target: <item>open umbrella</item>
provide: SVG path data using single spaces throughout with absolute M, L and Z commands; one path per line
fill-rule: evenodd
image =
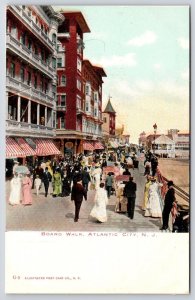
M 19 174 L 28 174 L 29 173 L 29 169 L 25 166 L 21 165 L 22 166 L 18 166 L 15 168 L 15 172 Z

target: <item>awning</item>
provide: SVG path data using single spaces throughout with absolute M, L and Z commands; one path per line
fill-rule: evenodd
M 7 137 L 6 138 L 6 158 L 13 158 L 22 157 L 26 157 L 26 155 L 24 151 L 23 150 L 13 138 Z
M 32 156 L 36 155 L 36 153 L 30 146 L 25 139 L 21 138 L 16 138 L 16 142 L 17 141 L 19 145 L 25 153 L 27 157 L 28 156 Z
M 93 151 L 94 150 L 94 146 L 89 142 L 88 141 L 84 141 L 83 144 L 83 150 Z
M 34 140 L 36 144 L 36 155 L 39 156 L 56 155 L 60 155 L 61 153 L 55 145 L 52 140 L 46 139 L 34 139 Z
M 101 142 L 94 142 L 94 149 L 101 150 L 105 148 Z

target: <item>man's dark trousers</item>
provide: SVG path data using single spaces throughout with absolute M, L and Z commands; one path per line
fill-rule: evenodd
M 128 213 L 128 217 L 131 219 L 133 219 L 134 216 L 135 202 L 136 197 L 130 197 L 126 198 L 128 199 L 127 209 Z

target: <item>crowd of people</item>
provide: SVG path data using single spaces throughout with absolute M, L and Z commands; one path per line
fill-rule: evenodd
M 43 186 L 45 197 L 52 196 L 53 198 L 58 197 L 65 197 L 69 196 L 75 205 L 75 212 L 74 221 L 78 223 L 80 210 L 83 199 L 87 200 L 88 190 L 94 190 L 94 207 L 89 215 L 99 222 L 107 222 L 107 216 L 106 207 L 114 191 L 117 197 L 115 211 L 122 211 L 120 206 L 124 203 L 126 207 L 124 210 L 130 219 L 134 218 L 137 185 L 133 180 L 133 176 L 131 175 L 130 168 L 134 169 L 137 164 L 138 159 L 136 154 L 125 153 L 121 151 L 107 153 L 95 153 L 91 156 L 87 156 L 80 154 L 76 157 L 66 159 L 64 158 L 49 160 L 42 159 L 39 163 L 36 159 L 33 165 L 28 165 L 28 172 L 24 174 L 17 173 L 13 167 L 13 177 L 11 180 L 11 189 L 9 199 L 9 204 L 14 205 L 33 205 L 32 190 L 36 189 L 36 195 L 39 196 L 41 187 Z M 144 162 L 145 170 L 144 174 L 146 178 L 143 203 L 142 207 L 145 217 L 161 218 L 163 221 L 162 230 L 168 229 L 168 221 L 170 213 L 174 205 L 175 199 L 175 193 L 172 181 L 168 182 L 168 190 L 165 197 L 165 201 L 162 200 L 160 190 L 163 184 L 158 181 L 156 174 L 158 164 L 158 160 L 151 152 L 146 153 Z M 114 173 L 110 172 L 106 173 L 102 170 L 111 164 L 116 168 L 119 175 L 126 176 L 126 180 L 116 183 Z

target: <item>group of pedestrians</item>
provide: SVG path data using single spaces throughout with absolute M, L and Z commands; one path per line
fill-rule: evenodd
M 95 189 L 94 200 L 94 206 L 90 213 L 90 217 L 94 218 L 99 222 L 107 222 L 107 217 L 106 206 L 108 205 L 109 199 L 115 189 L 114 182 L 114 174 L 110 171 L 106 176 L 103 172 L 103 168 L 107 166 L 109 162 L 113 162 L 121 175 L 127 176 L 128 180 L 122 182 L 124 188 L 122 196 L 127 199 L 127 207 L 126 211 L 129 218 L 133 220 L 134 216 L 136 198 L 137 184 L 133 181 L 133 177 L 130 172 L 127 160 L 120 161 L 121 154 L 117 152 L 116 156 L 105 153 L 94 155 L 91 160 L 81 154 L 75 159 L 71 161 L 65 159 L 57 161 L 43 161 L 31 168 L 29 174 L 22 175 L 15 172 L 11 182 L 11 190 L 8 202 L 12 205 L 32 205 L 32 190 L 35 188 L 37 196 L 39 196 L 41 187 L 44 186 L 44 192 L 45 198 L 52 194 L 53 199 L 59 196 L 65 197 L 70 195 L 72 201 L 74 201 L 75 209 L 74 221 L 78 223 L 81 205 L 83 200 L 87 200 L 88 190 Z M 145 217 L 163 218 L 163 224 L 162 229 L 165 230 L 168 228 L 168 223 L 169 215 L 175 200 L 175 193 L 172 180 L 168 182 L 168 190 L 163 203 L 160 193 L 162 184 L 157 181 L 156 170 L 159 161 L 149 152 L 146 156 L 145 165 L 146 180 L 144 194 L 144 198 L 142 207 Z M 146 168 L 147 161 L 154 167 Z
M 21 176 L 17 173 L 15 173 L 14 176 L 11 181 L 11 190 L 9 198 L 9 201 L 10 205 L 17 205 L 21 204 L 25 206 L 28 205 L 32 205 L 32 195 L 31 190 L 32 186 L 32 182 L 30 178 L 30 174 L 27 174 L 23 177 Z

